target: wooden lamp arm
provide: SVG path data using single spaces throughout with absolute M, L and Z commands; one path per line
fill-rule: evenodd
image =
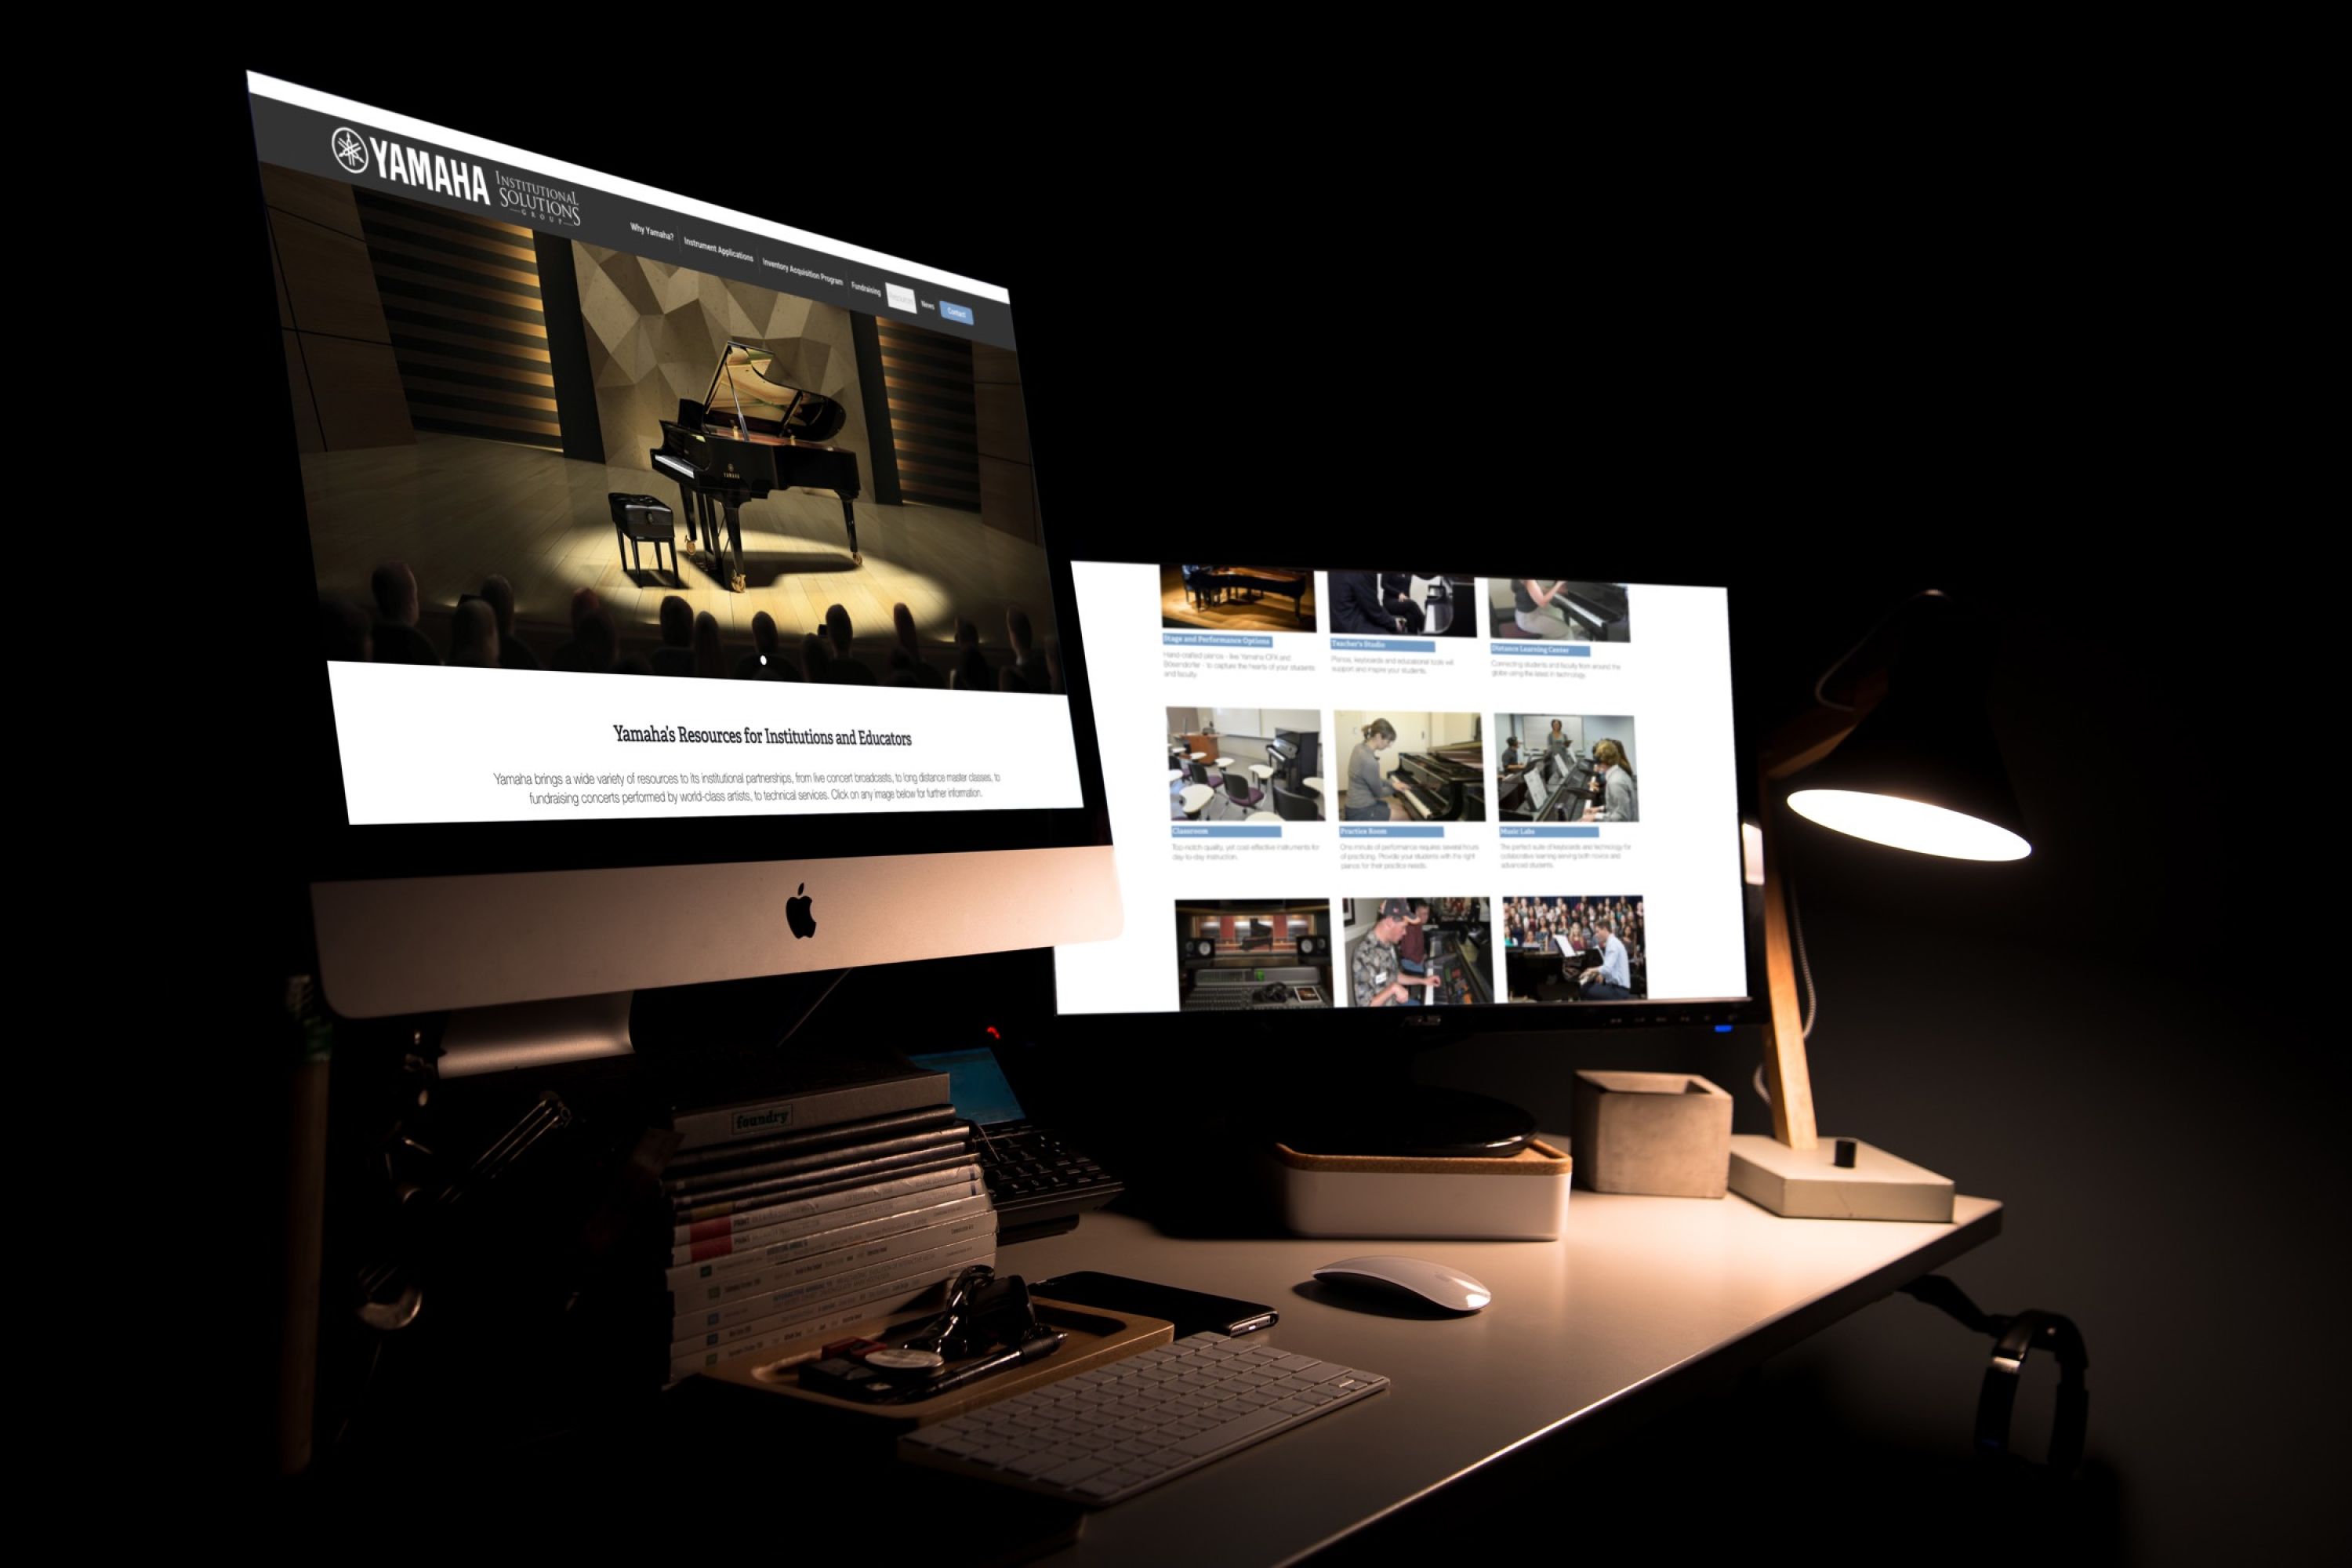
M 1777 1140 L 1793 1149 L 1811 1150 L 1819 1142 L 1792 945 L 1782 858 L 1776 842 L 1776 785 L 1828 755 L 1885 695 L 1887 680 L 1881 671 L 1858 685 L 1852 710 L 1814 709 L 1785 727 L 1768 743 L 1761 757 L 1759 808 L 1764 874 L 1763 898 L 1768 993 L 1765 1063 Z

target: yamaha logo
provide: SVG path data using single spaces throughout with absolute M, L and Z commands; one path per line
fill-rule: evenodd
M 337 164 L 352 175 L 372 173 L 380 180 L 488 206 L 492 206 L 488 180 L 481 166 L 468 160 L 404 144 L 383 137 L 366 136 L 347 126 L 340 126 L 331 134 L 331 152 Z

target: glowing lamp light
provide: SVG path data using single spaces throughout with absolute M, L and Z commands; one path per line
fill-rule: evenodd
M 2025 858 L 2032 847 L 2021 836 L 1998 825 L 1939 806 L 1894 796 L 1843 790 L 1805 789 L 1788 796 L 1790 809 L 1824 827 L 1881 845 L 1954 858 L 1985 861 L 2006 861 Z
M 1790 810 L 1822 826 L 1869 842 L 1938 857 L 1988 862 L 2016 861 L 2032 853 L 2019 806 L 1989 715 L 1985 689 L 1990 637 L 1976 622 L 1940 595 L 1921 598 L 1905 618 L 1901 650 L 1889 667 L 1886 694 L 1829 753 L 1800 774 L 1786 801 Z

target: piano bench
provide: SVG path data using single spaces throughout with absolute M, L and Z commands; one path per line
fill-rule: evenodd
M 677 576 L 675 513 L 667 504 L 652 496 L 614 492 L 607 495 L 624 564 L 633 571 L 642 566 L 637 546 L 647 542 L 656 543 L 656 569 L 661 569 L 663 545 L 668 545 L 671 575 Z

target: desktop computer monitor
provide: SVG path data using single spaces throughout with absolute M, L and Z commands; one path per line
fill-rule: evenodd
M 289 769 L 285 829 L 304 837 L 323 995 L 346 1016 L 462 1009 L 1103 938 L 1120 920 L 1067 565 L 1049 552 L 1030 472 L 1014 327 L 1007 289 L 587 168 L 285 80 L 247 78 L 257 163 L 252 334 L 278 401 L 248 522 L 285 558 L 308 560 L 319 604 L 286 605 L 301 628 L 288 726 L 314 772 Z
M 1761 1018 L 1761 871 L 1741 822 L 1742 750 L 1735 731 L 1728 591 L 1718 586 L 1518 576 L 1510 568 L 1473 574 L 1356 571 L 1341 565 L 1202 566 L 1118 560 L 1089 545 L 1073 570 L 1126 916 L 1117 941 L 1056 955 L 1056 1003 L 1064 1017 L 1258 1011 L 1266 1030 L 1336 1039 L 1430 1040 L 1458 1032 L 1672 1023 L 1727 1027 Z M 1422 583 L 1446 583 L 1447 626 L 1434 630 Z M 1155 748 L 1170 758 L 1160 795 L 1145 782 Z

